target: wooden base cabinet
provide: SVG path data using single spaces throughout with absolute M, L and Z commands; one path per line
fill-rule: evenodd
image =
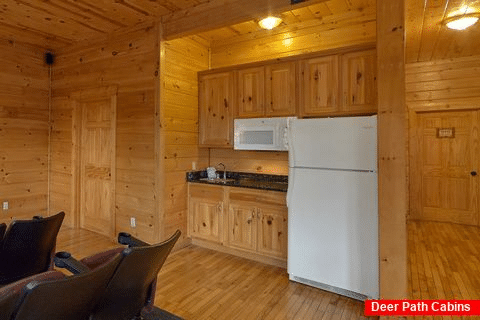
M 229 212 L 228 245 L 241 249 L 254 251 L 258 254 L 284 259 L 287 257 L 287 210 L 285 202 L 285 193 L 271 191 L 242 189 L 236 188 L 229 191 Z
M 189 199 L 188 234 L 194 244 L 282 267 L 286 267 L 287 249 L 287 241 L 288 215 L 285 200 L 286 194 L 282 192 L 228 187 L 189 183 Z
M 189 205 L 188 228 L 188 232 L 189 236 L 206 240 L 221 244 L 223 242 L 224 192 L 224 188 L 219 186 L 199 185 L 190 184 L 189 189 Z

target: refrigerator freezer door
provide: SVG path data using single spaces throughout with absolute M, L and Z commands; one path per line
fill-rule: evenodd
M 377 171 L 377 143 L 376 116 L 370 116 L 366 117 L 356 117 L 313 119 L 295 119 L 290 122 L 289 129 L 289 167 L 322 168 L 352 170 L 360 170 Z
M 354 292 L 373 298 L 378 298 L 378 288 L 379 276 L 377 197 L 377 174 L 373 172 L 362 172 L 290 168 L 294 171 L 294 179 L 289 201 L 288 273 L 291 279 L 296 277 Z

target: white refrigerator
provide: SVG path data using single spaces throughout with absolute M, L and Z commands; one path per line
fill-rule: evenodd
M 290 120 L 288 132 L 289 144 L 289 183 L 287 197 L 289 223 L 288 232 L 288 273 L 291 280 L 299 282 L 361 300 L 379 297 L 378 211 L 377 172 L 377 126 L 376 115 L 366 117 L 354 117 L 315 119 L 296 119 Z

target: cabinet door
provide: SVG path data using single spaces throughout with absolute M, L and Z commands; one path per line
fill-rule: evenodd
M 266 116 L 294 116 L 296 113 L 296 66 L 295 62 L 289 62 L 285 63 L 282 63 L 266 66 Z
M 233 128 L 233 72 L 225 72 L 223 73 L 203 75 L 199 76 L 199 144 L 203 146 L 228 147 L 232 146 Z
M 342 73 L 343 109 L 348 113 L 371 113 L 377 111 L 376 92 L 376 50 L 370 50 L 368 51 L 355 52 L 344 54 L 342 57 Z
M 190 236 L 194 237 L 219 243 L 222 243 L 223 207 L 223 202 L 217 202 L 196 198 L 190 198 L 189 219 L 190 217 L 189 230 Z
M 251 68 L 238 71 L 237 76 L 237 84 L 238 98 L 237 102 L 238 108 L 238 115 L 240 118 L 257 117 L 263 116 L 265 112 L 265 67 L 258 67 L 256 68 Z
M 285 259 L 287 258 L 287 229 L 288 225 L 287 218 L 287 208 L 279 206 L 280 207 L 270 207 L 258 208 L 258 228 L 257 235 L 258 233 L 257 251 L 262 254 Z
M 255 252 L 256 246 L 256 207 L 251 205 L 244 205 L 235 203 L 231 203 L 229 209 L 228 224 L 229 228 L 228 233 L 228 242 L 230 247 L 250 250 Z
M 302 61 L 301 84 L 301 97 L 300 110 L 301 116 L 313 116 L 338 113 L 340 110 L 338 100 L 338 75 L 339 71 L 338 66 L 338 56 L 328 56 L 324 57 L 311 59 Z

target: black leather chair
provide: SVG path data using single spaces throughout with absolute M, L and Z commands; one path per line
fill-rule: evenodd
M 53 255 L 55 251 L 56 241 L 57 236 L 65 215 L 63 211 L 55 215 L 44 218 L 36 217 L 31 220 L 20 220 L 14 221 L 8 226 L 0 243 L 0 286 L 15 282 L 20 279 L 36 274 L 47 271 L 53 268 Z
M 0 226 L 0 242 L 2 238 L 3 240 L 4 233 L 5 235 L 6 227 L 7 227 L 5 223 L 1 223 Z
M 74 273 L 86 266 L 90 270 L 95 270 L 101 264 L 120 252 L 122 257 L 119 265 L 100 300 L 93 310 L 91 317 L 92 320 L 105 320 L 109 319 L 120 320 L 124 319 L 129 320 L 139 318 L 142 316 L 148 317 L 149 314 L 158 314 L 163 311 L 153 306 L 154 300 L 157 276 L 166 259 L 179 237 L 181 232 L 177 230 L 168 240 L 155 245 L 151 245 L 129 236 L 125 234 L 119 234 L 119 243 L 130 245 L 128 249 L 117 248 L 88 257 L 79 261 L 80 265 L 76 262 L 71 265 L 56 259 L 56 265 L 60 267 L 65 267 Z
M 20 320 L 88 320 L 92 311 L 104 293 L 107 286 L 113 275 L 117 269 L 121 259 L 121 255 L 114 255 L 111 259 L 93 270 L 57 280 L 46 282 L 41 282 L 33 281 L 26 285 L 14 311 L 11 319 Z
M 37 283 L 61 279 L 65 277 L 63 273 L 56 271 L 48 271 L 46 272 L 31 276 L 23 279 L 3 287 L 0 290 L 0 320 L 11 320 L 14 312 L 19 303 L 24 290 L 26 285 L 35 280 Z

